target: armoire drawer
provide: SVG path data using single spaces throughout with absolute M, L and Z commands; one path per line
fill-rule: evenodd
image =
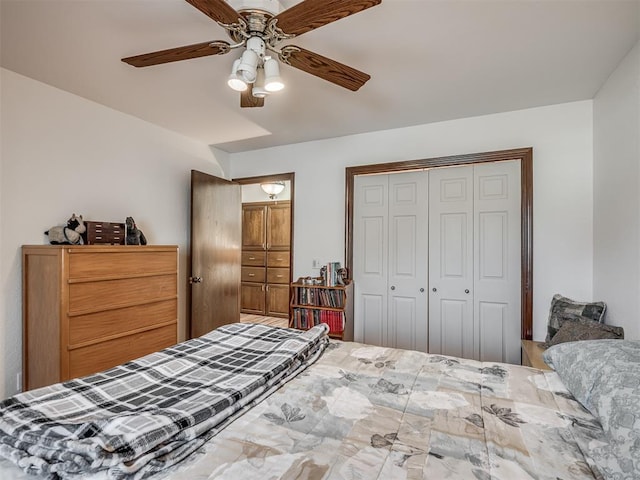
M 265 266 L 265 251 L 246 251 L 242 253 L 242 265 L 249 266 Z
M 267 254 L 267 263 L 268 267 L 290 267 L 290 255 L 289 251 L 269 251 Z
M 289 268 L 267 268 L 267 283 L 289 283 Z
M 261 267 L 247 267 L 243 266 L 241 270 L 241 282 L 265 282 L 265 268 Z

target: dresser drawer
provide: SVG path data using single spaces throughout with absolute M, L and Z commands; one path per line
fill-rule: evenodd
M 161 324 L 165 324 L 172 321 L 177 321 L 177 297 L 173 299 L 146 304 L 76 316 L 70 316 L 69 321 L 69 346 L 73 346 L 97 340 L 125 332 L 140 330 Z
M 168 249 L 164 251 L 155 250 L 151 247 L 142 247 L 128 246 L 123 248 L 131 251 L 115 251 L 107 253 L 98 251 L 91 251 L 83 252 L 75 248 L 69 256 L 69 280 L 80 279 L 148 275 L 173 272 L 177 272 L 177 264 L 176 249 Z
M 254 251 L 256 252 L 249 251 L 246 252 L 242 252 L 242 265 L 251 266 L 265 266 L 265 251 Z
M 71 350 L 69 354 L 69 379 L 101 371 L 160 350 L 176 343 L 177 335 L 177 323 L 163 327 L 142 332 Z
M 112 280 L 70 283 L 68 287 L 69 295 L 69 315 L 80 315 L 146 303 L 157 300 L 177 297 L 177 276 L 173 274 L 150 277 L 116 279 Z
M 241 282 L 265 282 L 265 268 L 261 267 L 247 267 L 243 266 L 241 270 Z
M 290 255 L 289 251 L 269 251 L 267 254 L 267 265 L 270 267 L 290 267 Z
M 289 268 L 267 268 L 267 283 L 284 283 L 289 284 Z

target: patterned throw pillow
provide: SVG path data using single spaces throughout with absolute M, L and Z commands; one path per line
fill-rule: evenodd
M 565 321 L 571 319 L 577 320 L 581 316 L 603 324 L 606 307 L 605 302 L 577 302 L 557 294 L 552 298 L 548 322 L 547 336 L 545 341 L 549 343 Z
M 567 319 L 563 321 L 561 327 L 546 346 L 552 346 L 560 343 L 584 340 L 609 339 L 624 339 L 624 328 L 607 325 L 595 321 L 585 317 L 578 317 L 575 319 Z

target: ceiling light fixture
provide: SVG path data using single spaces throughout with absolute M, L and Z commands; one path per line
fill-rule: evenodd
M 246 82 L 238 74 L 238 68 L 240 64 L 240 59 L 236 59 L 233 64 L 232 71 L 228 78 L 227 83 L 229 87 L 236 91 L 242 92 L 247 90 L 248 86 Z
M 268 197 L 272 200 L 286 188 L 284 182 L 268 182 L 270 183 L 265 183 L 259 184 L 264 192 L 270 196 Z
M 264 62 L 264 67 L 265 81 L 264 88 L 269 92 L 276 92 L 282 90 L 285 86 L 280 76 L 279 67 L 278 61 L 271 57 L 267 57 Z
M 279 65 L 276 59 L 270 56 L 265 55 L 267 47 L 263 39 L 258 36 L 252 36 L 246 42 L 245 49 L 239 58 L 234 61 L 231 73 L 227 82 L 231 89 L 242 92 L 246 91 L 249 85 L 253 85 L 251 92 L 254 97 L 259 98 L 265 98 L 268 94 L 282 90 L 285 86 L 280 76 Z

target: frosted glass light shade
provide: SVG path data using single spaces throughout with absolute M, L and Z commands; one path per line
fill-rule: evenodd
M 271 182 L 269 183 L 264 183 L 260 185 L 262 189 L 265 193 L 269 195 L 269 197 L 273 199 L 277 195 L 281 193 L 284 190 L 285 186 L 283 182 Z

